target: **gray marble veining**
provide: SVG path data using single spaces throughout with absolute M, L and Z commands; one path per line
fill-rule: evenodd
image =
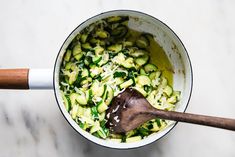
M 152 15 L 163 21 L 171 27 L 178 35 L 185 45 L 188 51 L 193 65 L 194 79 L 194 85 L 192 98 L 187 111 L 197 113 L 229 117 L 235 117 L 234 93 L 235 83 L 235 29 L 235 21 L 234 17 L 235 13 L 235 1 L 229 0 L 201 0 L 195 1 L 191 0 L 173 1 L 167 0 L 163 1 L 155 0 L 142 1 L 130 0 L 123 1 L 117 0 L 88 0 L 84 1 L 80 0 L 73 0 L 69 1 L 43 0 L 39 1 L 21 0 L 10 1 L 2 0 L 0 3 L 0 68 L 28 67 L 33 68 L 52 68 L 58 51 L 61 45 L 69 33 L 80 23 L 95 14 L 114 9 L 130 9 L 142 11 Z M 58 109 L 54 96 L 53 91 L 28 91 L 0 90 L 0 157 L 8 157 L 12 156 L 25 157 L 29 157 L 33 156 L 40 157 L 46 156 L 55 157 L 71 156 L 88 157 L 96 156 L 98 157 L 105 156 L 152 157 L 156 156 L 160 157 L 181 156 L 183 157 L 212 156 L 235 157 L 235 152 L 234 148 L 235 142 L 235 136 L 234 132 L 206 127 L 202 127 L 179 123 L 169 134 L 153 144 L 137 149 L 119 151 L 102 147 L 92 143 L 83 138 L 69 126 Z

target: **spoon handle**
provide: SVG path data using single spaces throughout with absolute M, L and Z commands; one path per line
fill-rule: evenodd
M 155 110 L 151 113 L 154 114 L 156 117 L 168 120 L 172 120 L 182 122 L 197 124 L 202 125 L 214 127 L 226 129 L 235 131 L 235 119 L 231 119 L 227 118 L 217 117 L 201 115 L 188 113 L 184 113 L 173 111 Z

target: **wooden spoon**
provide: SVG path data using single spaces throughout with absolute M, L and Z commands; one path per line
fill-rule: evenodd
M 128 88 L 123 92 L 121 93 L 113 99 L 112 103 L 107 111 L 106 118 L 108 120 L 106 124 L 107 127 L 111 129 L 109 130 L 114 133 L 125 133 L 138 127 L 142 124 L 152 119 L 157 118 L 182 122 L 204 125 L 231 130 L 235 130 L 235 119 L 231 119 L 216 117 L 201 115 L 171 111 L 160 110 L 153 107 L 137 90 Z

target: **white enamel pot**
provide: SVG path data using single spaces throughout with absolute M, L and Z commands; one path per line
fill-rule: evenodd
M 170 61 L 173 66 L 173 88 L 177 90 L 181 91 L 181 99 L 176 105 L 175 110 L 181 112 L 185 111 L 189 102 L 190 96 L 191 96 L 193 79 L 191 63 L 187 52 L 183 44 L 177 35 L 165 24 L 159 20 L 154 17 L 141 12 L 129 10 L 116 10 L 103 13 L 90 18 L 82 23 L 76 28 L 72 32 L 67 38 L 64 42 L 57 56 L 53 70 L 47 69 L 0 69 L 0 88 L 11 89 L 53 89 L 55 94 L 56 99 L 59 107 L 63 115 L 70 125 L 79 133 L 87 139 L 99 145 L 111 148 L 124 149 L 135 148 L 149 144 L 159 139 L 168 133 L 176 124 L 176 122 L 170 122 L 166 128 L 145 138 L 140 141 L 135 142 L 131 143 L 116 143 L 113 141 L 100 139 L 81 129 L 65 109 L 59 89 L 59 75 L 60 67 L 62 62 L 63 56 L 67 47 L 75 36 L 82 30 L 89 25 L 101 19 L 106 18 L 112 16 L 129 16 L 130 20 L 128 26 L 133 29 L 143 32 L 149 33 L 154 35 L 156 40 L 159 44 L 165 51 Z

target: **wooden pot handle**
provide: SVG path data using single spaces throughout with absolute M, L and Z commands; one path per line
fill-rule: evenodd
M 28 78 L 29 73 L 29 69 L 0 69 L 0 89 L 29 89 Z

